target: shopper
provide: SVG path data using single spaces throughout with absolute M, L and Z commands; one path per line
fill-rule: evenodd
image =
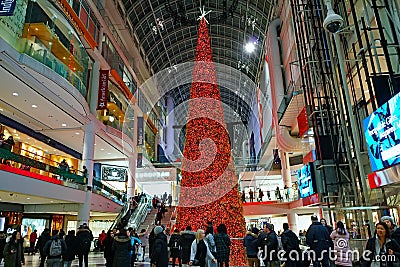
M 206 265 L 206 260 L 207 256 L 209 258 L 216 264 L 217 260 L 213 255 L 209 249 L 207 242 L 204 241 L 205 235 L 205 234 L 204 230 L 200 229 L 196 231 L 195 239 L 192 243 L 191 248 L 190 260 L 189 265 L 197 265 L 201 267 L 205 267 Z
M 35 256 L 35 245 L 38 237 L 36 228 L 33 232 L 32 231 L 29 237 L 30 244 L 30 248 L 28 252 L 28 254 L 29 256 L 31 252 L 33 256 L 34 254 Z
M 50 240 L 50 229 L 46 227 L 39 237 L 36 246 L 37 250 L 39 250 L 40 256 L 40 263 L 39 267 L 44 267 L 44 264 L 46 260 L 46 254 L 44 250 L 44 247 L 48 240 Z
M 178 261 L 179 267 L 182 267 L 181 250 L 181 237 L 178 229 L 176 228 L 171 236 L 170 240 L 169 241 L 168 246 L 170 250 L 170 258 L 172 258 L 172 267 L 175 267 L 176 261 L 177 259 Z
M 181 232 L 181 236 L 182 256 L 182 264 L 188 264 L 190 260 L 191 247 L 192 243 L 196 238 L 196 233 L 192 231 L 192 230 L 191 226 L 187 226 L 185 230 Z
M 168 248 L 167 237 L 164 233 L 164 230 L 162 226 L 156 226 L 154 229 L 154 235 L 155 235 L 153 251 L 151 259 L 151 262 L 152 266 L 159 267 L 167 267 L 169 259 L 168 254 Z
M 4 263 L 5 261 L 4 267 L 20 267 L 25 264 L 25 261 L 23 247 L 23 241 L 21 237 L 21 233 L 18 231 L 14 231 L 12 234 L 10 241 L 5 245 L 3 253 L 4 255 Z
M 330 236 L 334 243 L 335 259 L 335 265 L 338 266 L 352 266 L 351 256 L 350 252 L 349 243 L 349 234 L 347 230 L 345 228 L 343 222 L 339 221 L 337 223 L 337 228 L 332 232 Z
M 138 259 L 138 261 L 140 261 L 144 262 L 145 260 L 146 247 L 148 246 L 149 240 L 149 235 L 147 234 L 146 229 L 142 229 L 140 233 L 138 235 L 141 242 L 141 254 L 142 260 Z
M 113 231 L 109 230 L 105 239 L 103 242 L 104 248 L 104 257 L 106 260 L 106 267 L 112 267 L 113 265 L 114 253 L 112 249 L 113 244 L 114 240 L 114 235 Z
M 280 236 L 283 250 L 285 251 L 285 267 L 296 267 L 296 262 L 300 261 L 300 258 L 296 258 L 296 255 L 300 255 L 299 239 L 295 233 L 289 229 L 289 224 L 287 223 L 283 223 L 283 232 Z
M 1 263 L 4 257 L 3 254 L 4 248 L 6 244 L 6 237 L 3 231 L 0 231 L 0 263 Z
M 246 253 L 248 261 L 248 266 L 251 267 L 259 267 L 260 265 L 260 261 L 258 257 L 258 237 L 259 229 L 254 227 L 250 230 L 252 231 L 247 231 L 246 235 L 243 240 L 243 245 L 244 245 L 246 249 Z
M 205 237 L 204 239 L 207 244 L 210 251 L 215 258 L 217 254 L 216 250 L 216 246 L 214 238 L 214 231 L 213 226 L 211 222 L 209 222 L 205 232 Z M 207 267 L 217 267 L 217 263 L 213 261 L 210 257 L 207 257 L 206 259 L 206 263 Z
M 390 235 L 391 239 L 397 240 L 396 241 L 399 245 L 400 243 L 400 228 L 398 228 L 394 222 L 393 218 L 389 216 L 383 216 L 381 219 L 381 221 L 385 222 L 387 224 L 390 231 Z
M 112 250 L 114 253 L 113 263 L 113 267 L 127 267 L 131 266 L 131 255 L 130 253 L 133 248 L 132 249 L 131 241 L 130 237 L 128 235 L 128 231 L 124 229 L 120 229 L 119 233 L 117 235 L 114 239 L 113 245 L 112 246 Z
M 313 262 L 313 267 L 320 267 L 322 262 L 322 267 L 329 267 L 328 253 L 323 251 L 328 251 L 331 246 L 331 240 L 330 235 L 328 230 L 322 223 L 318 221 L 318 217 L 314 214 L 311 218 L 312 224 L 308 229 L 306 235 L 306 242 L 310 249 L 314 251 L 315 255 L 312 260 Z
M 93 236 L 88 226 L 83 224 L 83 225 L 79 226 L 76 236 L 78 244 L 79 244 L 78 256 L 79 260 L 79 267 L 82 267 L 84 261 L 86 267 L 88 266 L 88 255 L 90 251 L 91 245 L 92 239 L 93 241 Z
M 227 267 L 229 266 L 229 262 L 230 248 L 231 243 L 229 235 L 227 233 L 227 229 L 225 225 L 226 224 L 220 224 L 217 228 L 217 232 L 214 236 L 214 239 L 217 253 L 216 258 L 218 260 L 218 264 L 220 267 L 224 266 Z
M 279 248 L 278 237 L 274 230 L 274 225 L 269 223 L 265 223 L 264 226 L 264 231 L 259 235 L 258 240 L 258 246 L 261 248 L 264 265 L 264 266 L 269 267 L 278 267 L 281 265 L 280 264 L 277 253 Z
M 383 267 L 381 266 L 389 267 L 394 267 L 394 261 L 390 261 L 391 257 L 389 255 L 397 256 L 397 263 L 400 250 L 400 245 L 395 241 L 390 239 L 390 230 L 386 223 L 382 222 L 378 222 L 376 225 L 376 230 L 374 236 L 367 241 L 366 250 L 363 255 L 364 255 L 365 267 Z
M 59 237 L 59 230 L 54 229 L 52 233 L 51 239 L 47 241 L 43 249 L 47 257 L 47 267 L 62 267 L 63 265 L 63 261 L 62 256 L 66 253 L 67 249 L 67 247 L 65 241 Z
M 65 241 L 67 248 L 67 249 L 64 255 L 63 254 L 64 267 L 71 267 L 72 263 L 72 262 L 75 258 L 76 254 L 79 249 L 76 236 L 75 235 L 75 230 L 69 230 L 67 235 L 65 237 Z

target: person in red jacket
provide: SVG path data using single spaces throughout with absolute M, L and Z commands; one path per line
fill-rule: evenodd
M 28 253 L 29 256 L 30 254 L 31 252 L 33 256 L 34 254 L 35 256 L 35 244 L 38 237 L 36 228 L 30 235 L 29 242 L 30 240 L 30 249 Z
M 105 230 L 102 230 L 101 234 L 99 234 L 98 241 L 99 239 L 100 247 L 100 251 L 104 251 L 104 247 L 103 243 L 106 237 L 107 237 L 107 233 L 106 235 Z

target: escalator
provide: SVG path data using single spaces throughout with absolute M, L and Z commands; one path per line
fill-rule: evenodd
M 131 206 L 133 205 L 129 202 L 126 204 L 116 218 L 111 227 L 110 230 L 117 229 L 121 229 L 129 227 L 136 229 L 145 218 L 148 212 L 148 208 L 151 203 L 150 201 L 149 203 L 150 196 L 146 195 L 146 197 L 141 197 L 141 198 L 138 204 L 134 207 Z

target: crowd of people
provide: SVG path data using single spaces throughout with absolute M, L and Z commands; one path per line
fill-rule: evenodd
M 260 202 L 270 200 L 278 200 L 283 201 L 284 199 L 288 200 L 294 198 L 298 195 L 298 185 L 296 181 L 290 188 L 286 184 L 282 190 L 278 185 L 275 190 L 272 190 L 272 194 L 270 189 L 265 191 L 266 195 L 264 195 L 264 191 L 260 188 L 259 189 L 254 191 L 250 188 L 247 193 L 243 189 L 241 196 L 242 201 L 243 203 L 248 202 Z M 273 192 L 274 195 L 272 195 Z
M 26 263 L 24 253 L 35 255 L 37 251 L 40 255 L 40 267 L 48 266 L 57 267 L 65 266 L 66 267 L 70 267 L 73 261 L 77 256 L 79 260 L 79 266 L 88 266 L 88 256 L 93 238 L 92 232 L 86 224 L 80 225 L 77 231 L 73 230 L 68 231 L 67 236 L 63 230 L 50 230 L 49 228 L 45 228 L 39 237 L 37 237 L 37 230 L 33 231 L 30 236 L 30 244 L 29 248 L 24 248 L 23 243 L 23 238 L 20 231 L 14 231 L 8 239 L 3 233 L 0 233 L 0 263 L 4 258 L 4 267 L 19 267 Z
M 147 246 L 149 259 L 152 267 L 167 267 L 172 258 L 172 267 L 186 265 L 206 267 L 229 267 L 231 239 L 224 224 L 220 224 L 216 228 L 211 222 L 207 222 L 205 229 L 198 229 L 195 233 L 189 225 L 184 230 L 175 229 L 171 235 L 162 225 L 157 225 L 148 233 L 147 229 L 141 229 L 139 234 L 133 228 L 109 230 L 107 234 L 103 231 L 99 236 L 99 240 L 106 262 L 106 266 L 112 267 L 127 266 L 134 266 L 135 262 L 142 262 L 146 260 L 145 256 Z M 335 228 L 328 226 L 323 218 L 319 220 L 314 214 L 311 218 L 311 225 L 304 233 L 308 250 L 301 249 L 299 238 L 289 227 L 288 223 L 283 223 L 283 232 L 278 235 L 274 229 L 274 224 L 264 222 L 262 230 L 254 227 L 248 230 L 242 241 L 245 250 L 248 266 L 258 267 L 262 264 L 267 267 L 307 267 L 312 263 L 313 267 L 344 266 L 353 266 L 355 262 L 349 241 L 350 235 L 343 222 L 338 221 Z M 50 230 L 46 228 L 37 239 L 36 232 L 32 232 L 30 242 L 30 253 L 40 252 L 40 266 L 44 266 L 46 260 L 48 266 L 71 266 L 72 261 L 78 256 L 80 266 L 88 266 L 88 256 L 93 235 L 88 226 L 84 224 L 79 227 L 75 236 L 75 230 L 70 230 L 66 236 L 63 231 L 53 230 L 50 236 Z M 363 254 L 357 260 L 364 267 L 398 267 L 400 262 L 400 229 L 396 226 L 392 217 L 384 215 L 376 225 L 376 230 L 373 236 L 369 238 Z M 4 233 L 0 233 L 0 256 L 5 262 L 5 267 L 22 266 L 25 262 L 23 243 L 23 239 L 19 231 L 14 231 L 6 243 Z

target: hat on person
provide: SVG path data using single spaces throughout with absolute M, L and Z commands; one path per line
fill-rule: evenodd
M 395 224 L 393 218 L 389 216 L 383 216 L 382 218 L 381 216 L 381 221 L 385 221 L 386 220 L 390 221 L 393 226 Z
M 251 229 L 252 233 L 257 234 L 259 233 L 259 229 L 255 227 L 254 227 Z
M 265 226 L 267 228 L 270 230 L 274 230 L 274 225 L 269 223 L 266 223 Z
M 311 221 L 318 221 L 318 217 L 316 215 L 312 215 L 311 217 Z
M 162 226 L 156 226 L 154 229 L 154 234 L 157 235 L 162 232 L 164 231 L 162 230 L 164 230 Z

